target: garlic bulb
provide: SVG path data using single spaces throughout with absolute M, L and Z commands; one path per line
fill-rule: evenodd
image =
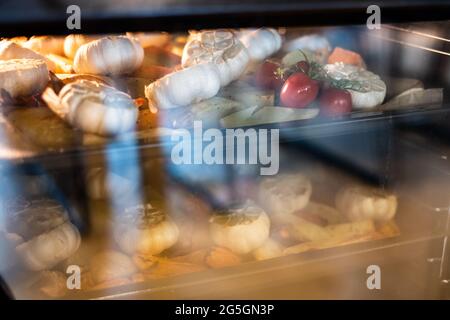
M 74 58 L 74 63 L 73 67 L 76 73 L 82 73 L 117 76 L 131 74 L 141 66 L 144 56 L 144 51 L 138 41 L 129 38 L 125 36 L 109 36 L 90 42 L 79 47 Z
M 220 88 L 220 77 L 218 67 L 213 63 L 201 63 L 167 75 L 145 87 L 145 94 L 148 100 L 151 108 L 167 109 L 180 107 L 189 105 L 196 102 L 213 97 L 217 94 Z
M 340 190 L 336 196 L 336 208 L 342 213 L 351 221 L 360 221 L 370 219 L 376 221 L 380 221 L 385 222 L 392 219 L 395 215 L 397 207 L 397 200 L 396 196 L 376 188 L 363 186 L 350 186 Z
M 126 33 L 127 37 L 135 39 L 140 43 L 143 48 L 146 48 L 151 46 L 160 47 L 164 46 L 169 43 L 170 39 L 170 35 L 168 33 L 162 32 L 158 33 L 158 32 L 153 33 L 141 32 L 128 32 Z
M 44 61 L 47 65 L 48 69 L 53 72 L 56 70 L 56 65 L 51 61 L 42 55 L 31 50 L 26 48 L 21 47 L 20 45 L 14 42 L 10 41 L 5 41 L 0 41 L 0 60 L 21 59 L 33 59 L 40 60 Z
M 73 126 L 80 129 L 85 132 L 101 135 L 116 135 L 130 130 L 134 128 L 137 117 L 137 110 L 133 101 L 130 96 L 114 88 L 95 81 L 81 80 L 66 84 L 57 96 L 50 87 L 41 95 L 52 111 Z
M 257 61 L 261 61 L 275 53 L 281 48 L 282 42 L 281 36 L 279 34 L 275 29 L 269 28 L 262 28 L 254 30 L 242 30 L 239 38 L 247 49 L 249 53 L 251 60 Z
M 249 201 L 241 207 L 228 210 L 225 212 L 218 213 L 213 216 L 210 221 L 210 230 L 211 236 L 215 244 L 219 246 L 225 247 L 238 254 L 245 254 L 250 252 L 264 244 L 269 235 L 270 225 L 270 220 L 266 213 L 260 208 Z
M 16 251 L 27 268 L 34 271 L 49 269 L 74 254 L 80 245 L 81 240 L 80 235 L 76 227 L 69 222 L 67 222 L 46 233 L 37 236 L 17 246 Z
M 11 60 L 0 60 L 0 89 L 6 90 L 12 98 L 26 97 L 41 93 L 49 81 L 49 73 L 46 65 L 43 60 L 27 59 L 13 59 Z
M 192 33 L 183 51 L 182 62 L 182 67 L 187 67 L 201 63 L 208 62 L 212 62 L 216 64 L 218 68 L 221 82 L 221 86 L 225 86 L 232 81 L 237 79 L 245 70 L 249 61 L 249 56 L 247 51 L 241 42 L 237 39 L 232 31 L 228 30 L 209 30 L 196 33 Z
M 23 42 L 23 47 L 27 48 L 45 55 L 49 54 L 64 55 L 64 37 L 46 36 L 34 36 L 24 43 Z
M 336 80 L 347 80 L 355 82 L 355 89 L 346 89 L 350 92 L 352 99 L 352 104 L 354 109 L 363 109 L 372 108 L 382 103 L 386 94 L 386 84 L 381 80 L 379 76 L 365 69 L 359 67 L 338 62 L 333 64 L 328 64 L 323 67 L 329 76 Z
M 179 235 L 179 229 L 172 219 L 161 211 L 155 208 L 149 203 L 144 205 L 140 205 L 126 209 L 123 216 L 119 217 L 114 232 L 114 239 L 122 250 L 129 254 L 133 254 L 138 253 L 143 254 L 156 255 L 169 248 L 177 242 Z
M 264 179 L 259 186 L 258 197 L 260 205 L 269 213 L 274 220 L 280 223 L 289 223 L 293 221 L 293 213 L 306 207 L 309 202 L 312 191 L 312 186 L 310 180 L 301 174 L 282 174 L 275 177 L 269 177 Z
M 64 40 L 64 45 L 63 49 L 64 53 L 68 58 L 72 59 L 74 58 L 79 47 L 85 44 L 98 39 L 100 37 L 94 36 L 90 36 L 79 34 L 72 34 L 67 36 Z

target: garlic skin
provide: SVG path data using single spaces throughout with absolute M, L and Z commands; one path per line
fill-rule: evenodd
M 2 40 L 4 41 L 0 41 L 0 60 L 23 59 L 33 59 L 40 60 L 44 61 L 47 65 L 48 69 L 53 72 L 56 70 L 56 66 L 54 62 L 50 61 L 49 59 L 42 55 L 27 48 L 22 47 L 18 44 L 12 41 Z
M 292 222 L 295 218 L 294 213 L 304 208 L 308 205 L 312 191 L 312 186 L 310 180 L 305 176 L 301 174 L 282 174 L 275 177 L 269 177 L 264 179 L 259 186 L 258 197 L 259 203 L 270 215 L 273 220 L 281 224 Z
M 73 126 L 85 132 L 106 136 L 118 134 L 132 130 L 135 125 L 137 117 L 137 110 L 130 96 L 114 88 L 95 81 L 84 80 L 80 80 L 68 84 L 63 87 L 58 96 L 50 87 L 45 90 L 42 97 L 52 111 Z
M 249 62 L 250 58 L 246 49 L 231 30 L 211 30 L 203 31 L 191 34 L 187 43 L 184 48 L 182 58 L 182 66 L 185 68 L 194 65 L 206 62 L 212 62 L 216 64 L 219 70 L 221 86 L 226 86 L 232 81 L 237 79 L 245 70 Z
M 68 58 L 72 59 L 74 58 L 79 47 L 90 42 L 98 39 L 99 37 L 94 36 L 90 36 L 79 34 L 72 34 L 67 36 L 64 40 L 64 44 L 63 49 L 64 53 Z
M 29 59 L 12 59 L 10 60 L 0 60 L 0 89 L 6 90 L 12 98 L 27 97 L 40 93 L 46 86 L 49 80 L 49 73 L 45 62 L 41 60 Z
M 36 271 L 50 269 L 60 262 L 66 259 L 76 252 L 81 242 L 81 237 L 76 227 L 69 222 L 67 222 L 46 233 L 37 236 L 17 246 L 16 251 L 26 267 L 31 270 Z
M 357 90 L 347 89 L 350 93 L 352 98 L 352 105 L 354 109 L 365 109 L 372 108 L 382 103 L 386 94 L 386 84 L 381 80 L 379 76 L 365 69 L 359 67 L 338 62 L 338 63 L 324 65 L 324 68 L 328 75 L 334 79 L 338 80 L 341 79 L 354 80 L 361 84 L 361 90 L 355 91 Z
M 249 201 L 240 208 L 231 209 L 226 212 L 213 216 L 210 221 L 210 234 L 215 244 L 229 249 L 237 254 L 246 254 L 260 247 L 269 238 L 270 224 L 270 220 L 266 213 L 260 208 Z M 236 223 L 227 221 L 228 218 L 232 220 L 237 219 Z
M 81 73 L 116 76 L 131 74 L 141 66 L 144 56 L 144 51 L 138 41 L 129 38 L 125 36 L 109 36 L 90 42 L 79 47 L 75 55 L 73 67 L 76 73 Z
M 134 254 L 136 253 L 150 255 L 156 255 L 171 247 L 177 242 L 179 235 L 179 229 L 172 219 L 162 212 L 148 204 L 128 208 L 125 212 L 115 223 L 114 238 L 121 250 L 129 254 Z
M 351 221 L 360 221 L 369 219 L 380 222 L 385 222 L 393 219 L 396 213 L 397 205 L 397 197 L 394 195 L 372 187 L 360 186 L 349 186 L 342 189 L 337 193 L 335 201 L 337 209 Z
M 282 38 L 276 30 L 272 28 L 262 28 L 254 30 L 242 30 L 239 38 L 247 49 L 249 53 L 250 57 L 252 61 L 261 61 L 275 53 L 281 48 L 282 42 Z
M 220 88 L 220 75 L 219 70 L 214 63 L 201 63 L 167 75 L 159 79 L 145 87 L 145 95 L 149 101 L 149 105 L 151 109 L 171 109 L 186 106 L 199 101 L 210 98 L 216 95 Z
M 47 36 L 32 36 L 29 40 L 25 42 L 22 46 L 44 55 L 49 54 L 64 55 L 64 43 L 65 41 L 63 37 Z

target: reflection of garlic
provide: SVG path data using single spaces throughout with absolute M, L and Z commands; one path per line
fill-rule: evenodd
M 49 54 L 64 55 L 64 37 L 46 36 L 33 36 L 27 41 L 23 45 L 24 47 L 40 53 L 46 55 L 44 54 Z
M 248 50 L 251 60 L 257 61 L 261 61 L 270 56 L 276 52 L 281 48 L 282 41 L 281 37 L 278 32 L 274 29 L 270 28 L 261 28 L 254 30 L 245 30 L 241 31 L 240 39 L 244 45 Z
M 352 221 L 360 221 L 370 219 L 377 221 L 387 221 L 393 218 L 395 215 L 397 207 L 397 200 L 396 196 L 375 188 L 360 186 L 352 186 L 341 189 L 336 196 L 336 206 L 340 212 L 347 216 L 348 219 Z
M 212 217 L 210 227 L 211 236 L 216 245 L 228 248 L 238 254 L 245 254 L 259 247 L 265 242 L 269 235 L 270 225 L 270 221 L 266 213 L 260 208 L 256 206 L 251 202 L 247 202 L 244 206 L 235 209 L 231 209 Z
M 11 41 L 0 41 L 0 60 L 21 59 L 33 59 L 40 60 L 44 61 L 47 65 L 48 69 L 53 72 L 56 70 L 56 65 L 51 61 L 42 55 L 31 50 L 27 48 L 22 47 L 16 43 Z
M 271 216 L 276 221 L 280 223 L 288 223 L 292 221 L 293 217 L 293 213 L 304 208 L 309 202 L 312 191 L 312 186 L 310 180 L 301 174 L 289 174 L 287 175 L 280 175 L 276 177 L 269 177 L 264 179 L 259 186 L 258 198 L 261 205 Z
M 79 47 L 85 44 L 95 40 L 97 39 L 97 37 L 78 34 L 71 34 L 66 37 L 64 41 L 64 53 L 68 58 L 73 59 Z
M 50 269 L 58 263 L 71 256 L 79 247 L 81 240 L 79 233 L 75 226 L 68 222 L 63 224 L 48 232 L 37 236 L 17 246 L 16 250 L 18 254 L 27 268 L 37 271 L 39 270 Z
M 169 216 L 149 204 L 145 204 L 127 209 L 117 222 L 114 234 L 114 238 L 122 250 L 129 254 L 133 254 L 137 253 L 153 255 L 158 254 L 174 245 L 177 241 L 179 236 L 179 230 L 177 226 Z
M 89 133 L 93 133 L 101 135 L 113 135 L 125 132 L 130 130 L 134 127 L 137 116 L 137 110 L 130 96 L 114 88 L 95 81 L 81 80 L 65 85 L 58 95 L 49 87 L 43 94 L 43 99 L 54 112 L 73 126 Z
M 237 78 L 244 72 L 249 61 L 249 56 L 247 50 L 235 36 L 233 32 L 228 30 L 212 30 L 192 33 L 188 42 L 184 48 L 182 59 L 182 66 L 186 67 L 205 62 L 212 62 L 216 64 L 219 70 L 221 82 L 221 86 L 225 86 Z
M 131 39 L 125 36 L 109 36 L 90 42 L 79 47 L 75 55 L 73 67 L 76 73 L 83 73 L 103 75 L 109 75 L 116 76 L 130 74 L 140 67 L 143 61 L 144 55 L 143 49 L 137 40 Z
M 46 65 L 42 60 L 28 59 L 14 59 L 8 60 L 0 61 L 0 89 L 4 89 L 14 98 L 31 96 L 40 93 L 46 86 L 49 80 L 49 73 Z
M 195 102 L 210 98 L 216 95 L 220 88 L 220 79 L 218 67 L 213 63 L 202 63 L 167 75 L 145 87 L 145 94 L 149 102 L 151 108 L 169 109 L 183 106 L 187 106 Z

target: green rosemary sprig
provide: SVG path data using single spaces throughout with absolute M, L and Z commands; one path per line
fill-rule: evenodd
M 298 51 L 304 56 L 305 60 L 309 65 L 309 69 L 307 73 L 295 64 L 289 67 L 279 67 L 275 72 L 276 77 L 280 79 L 287 79 L 291 75 L 297 72 L 303 72 L 307 74 L 311 79 L 322 82 L 326 84 L 331 87 L 344 90 L 364 91 L 363 84 L 359 81 L 355 80 L 343 79 L 335 79 L 330 76 L 326 71 L 323 65 L 314 61 L 310 61 L 305 53 L 301 50 Z

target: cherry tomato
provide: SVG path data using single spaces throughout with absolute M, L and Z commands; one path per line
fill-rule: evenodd
M 317 96 L 319 89 L 319 83 L 311 78 L 302 72 L 298 72 L 291 75 L 285 82 L 281 90 L 280 95 L 280 99 L 283 106 L 294 108 L 303 108 L 309 105 Z
M 309 63 L 306 61 L 303 60 L 296 63 L 296 68 L 301 72 L 308 74 L 310 67 Z
M 256 86 L 265 89 L 276 89 L 280 88 L 283 84 L 284 80 L 278 77 L 276 73 L 279 66 L 277 63 L 270 61 L 266 61 L 258 67 L 255 73 L 255 77 L 254 81 Z
M 352 101 L 350 91 L 329 87 L 331 88 L 324 88 L 321 95 L 319 100 L 320 104 L 321 113 L 326 116 L 333 117 L 343 115 L 351 112 L 352 108 Z

